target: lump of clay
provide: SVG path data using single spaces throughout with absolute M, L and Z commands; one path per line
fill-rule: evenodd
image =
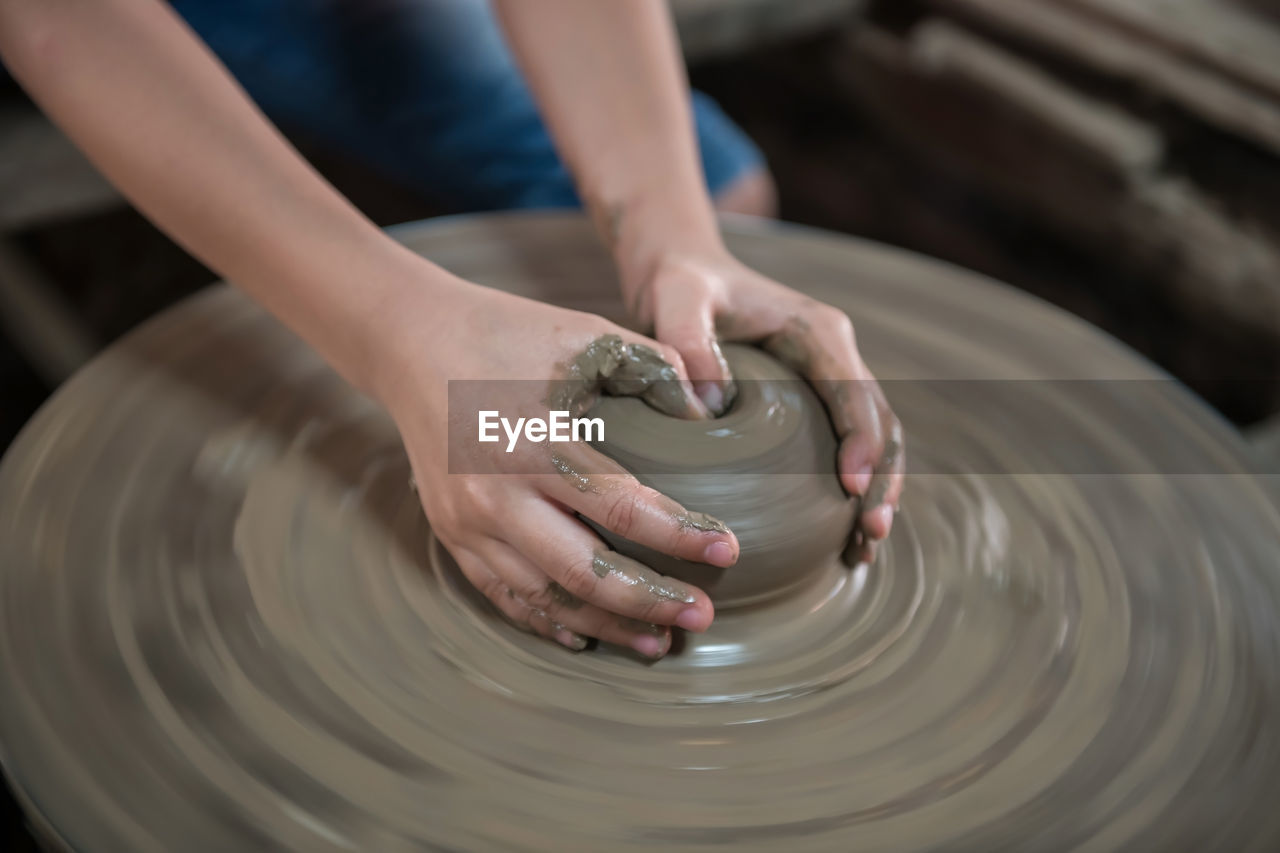
M 665 556 L 596 527 L 611 547 L 661 572 L 701 586 L 720 607 L 751 604 L 795 590 L 840 557 L 852 528 L 855 507 L 838 481 L 836 465 L 838 443 L 825 408 L 811 387 L 785 366 L 761 350 L 743 346 L 727 346 L 724 353 L 738 384 L 738 395 L 728 413 L 714 420 L 684 420 L 664 415 L 634 397 L 600 397 L 590 416 L 603 418 L 605 440 L 594 445 L 629 469 L 642 482 L 673 498 L 690 511 L 705 513 L 724 522 L 738 537 L 742 554 L 736 566 L 724 569 Z

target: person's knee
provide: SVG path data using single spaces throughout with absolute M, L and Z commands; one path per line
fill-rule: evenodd
M 715 208 L 721 212 L 737 213 L 770 218 L 777 216 L 777 190 L 773 179 L 767 168 L 760 166 L 747 171 L 735 178 L 719 190 L 714 197 Z

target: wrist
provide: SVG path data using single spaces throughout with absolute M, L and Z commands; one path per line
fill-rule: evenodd
M 448 336 L 465 295 L 475 287 L 404 248 L 403 256 L 388 268 L 360 316 L 353 318 L 352 337 L 357 355 L 350 371 L 342 371 L 356 387 L 395 414 L 398 404 L 406 398 L 405 387 L 446 381 L 447 377 L 433 375 L 433 371 L 446 361 L 435 353 L 448 348 Z
M 611 204 L 592 204 L 592 210 L 598 226 L 611 249 L 618 272 L 626 304 L 634 309 L 637 295 L 663 266 L 680 257 L 696 258 L 717 257 L 726 252 L 712 205 L 705 192 L 674 192 L 659 186 L 629 195 Z

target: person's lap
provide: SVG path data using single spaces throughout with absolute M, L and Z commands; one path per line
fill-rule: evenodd
M 470 210 L 576 206 L 578 198 L 485 0 L 175 0 L 174 5 L 275 123 L 349 156 L 455 209 Z M 760 152 L 708 97 L 695 93 L 693 107 L 707 185 L 714 195 L 765 175 Z

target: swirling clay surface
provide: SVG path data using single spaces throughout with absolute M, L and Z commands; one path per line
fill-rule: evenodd
M 603 648 L 575 654 L 509 627 L 467 585 L 432 536 L 408 483 L 408 467 L 390 420 L 331 373 L 312 352 L 236 292 L 216 287 L 158 318 L 92 362 L 35 417 L 0 467 L 0 737 L 8 776 L 47 838 L 83 850 L 676 849 L 1015 851 L 1280 850 L 1280 525 L 1270 483 L 1256 476 L 1235 433 L 1184 392 L 1161 395 L 1071 394 L 1043 379 L 1163 380 L 1163 375 L 1081 322 L 970 274 L 878 246 L 800 229 L 735 224 L 729 244 L 748 264 L 851 312 L 873 370 L 905 424 L 910 458 L 907 492 L 891 538 L 872 567 L 825 566 L 810 585 L 765 605 L 726 608 L 708 634 L 654 665 Z M 468 279 L 616 318 L 621 314 L 607 257 L 577 218 L 546 216 L 447 220 L 398 231 L 407 244 Z M 968 382 L 945 394 L 936 379 L 1024 381 L 1038 404 L 1008 408 Z M 1141 474 L 1157 454 L 1178 460 L 1185 476 Z M 1066 474 L 1069 460 L 1116 474 Z
M 813 584 L 829 589 L 847 574 L 838 564 L 850 538 L 857 504 L 847 498 L 836 473 L 837 439 L 823 405 L 809 384 L 760 349 L 729 343 L 723 348 L 738 388 L 733 406 L 723 417 L 707 420 L 677 420 L 656 411 L 634 396 L 603 396 L 589 414 L 604 421 L 604 439 L 595 446 L 633 472 L 642 483 L 729 526 L 739 538 L 740 558 L 730 570 L 684 561 L 632 543 L 597 525 L 592 525 L 612 547 L 660 572 L 693 583 L 708 592 L 719 611 L 773 601 Z M 757 637 L 780 620 L 766 618 L 750 620 Z M 723 630 L 688 640 L 721 644 Z

